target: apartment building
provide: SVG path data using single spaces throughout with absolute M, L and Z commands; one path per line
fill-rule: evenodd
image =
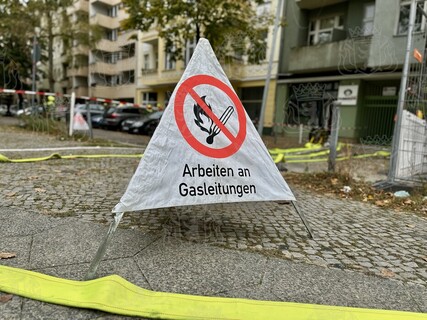
M 196 41 L 188 41 L 183 61 L 174 61 L 170 55 L 165 53 L 165 44 L 163 39 L 159 38 L 156 29 L 140 34 L 140 51 L 141 66 L 138 71 L 135 101 L 143 105 L 166 106 L 173 91 L 193 53 L 196 45 Z M 255 123 L 260 116 L 263 92 L 268 69 L 268 61 L 272 44 L 273 25 L 267 34 L 267 46 L 260 49 L 261 62 L 257 64 L 250 64 L 245 57 L 235 55 L 232 62 L 226 62 L 220 54 L 216 54 L 218 58 L 250 117 Z M 272 66 L 272 81 L 269 88 L 264 125 L 266 132 L 271 131 L 273 125 L 275 92 L 276 85 L 275 80 L 277 75 L 279 55 L 279 47 L 278 42 L 281 37 L 277 37 L 277 43 Z M 266 1 L 266 3 L 257 7 L 258 14 L 268 13 L 274 16 L 277 9 L 278 0 Z M 241 43 L 245 35 L 236 33 L 228 35 L 227 40 Z
M 340 137 L 370 140 L 378 138 L 391 141 L 398 98 L 402 66 L 404 61 L 407 38 L 410 1 L 402 0 L 287 0 L 285 11 L 285 25 L 283 29 L 281 43 L 281 55 L 277 85 L 275 120 L 277 133 L 296 134 L 294 127 L 300 125 L 324 127 L 330 126 L 329 120 L 330 104 L 343 94 L 339 89 L 351 89 L 356 96 L 341 107 Z M 425 47 L 425 18 L 419 9 L 416 15 L 413 48 L 418 48 L 423 55 Z M 411 55 L 411 64 L 421 64 Z
M 76 92 L 76 96 L 87 96 L 113 99 L 124 101 L 133 102 L 137 104 L 163 107 L 167 106 L 169 99 L 187 64 L 191 57 L 196 45 L 196 41 L 191 41 L 186 44 L 186 51 L 183 61 L 174 61 L 171 56 L 165 53 L 164 40 L 159 37 L 155 29 L 143 33 L 135 31 L 122 31 L 119 23 L 126 17 L 126 13 L 120 0 L 75 0 L 73 6 L 68 9 L 68 14 L 72 17 L 82 17 L 86 15 L 90 25 L 99 25 L 103 31 L 102 39 L 91 48 L 80 43 L 76 40 L 73 44 L 71 61 L 64 61 L 64 47 L 58 43 L 55 65 L 57 74 L 56 91 L 67 93 Z M 218 54 L 218 58 L 247 111 L 255 123 L 260 116 L 263 93 L 273 39 L 273 25 L 266 34 L 267 45 L 259 50 L 260 64 L 248 64 L 246 57 L 235 55 L 231 61 Z M 264 127 L 266 132 L 272 131 L 275 111 L 276 82 L 278 68 L 280 47 L 279 43 L 281 30 L 276 38 L 276 43 L 271 73 L 271 81 L 267 98 L 267 107 L 264 118 Z M 271 0 L 257 7 L 258 14 L 269 13 L 273 18 L 278 7 L 278 0 Z M 246 45 L 243 40 L 246 35 L 237 33 L 226 36 L 228 41 L 241 42 L 242 46 Z
M 90 51 L 89 62 L 89 95 L 97 97 L 106 97 L 123 101 L 134 102 L 136 80 L 135 75 L 137 67 L 137 49 L 135 35 L 137 31 L 123 31 L 120 27 L 120 22 L 127 17 L 126 13 L 120 0 L 90 0 L 89 14 L 90 24 L 95 24 L 103 28 L 103 37 L 100 42 L 96 44 L 96 49 Z
M 58 38 L 55 47 L 55 78 L 61 80 L 56 82 L 56 91 L 66 93 L 75 92 L 77 97 L 84 96 L 107 98 L 130 102 L 134 102 L 136 82 L 135 76 L 138 64 L 137 57 L 137 50 L 136 31 L 123 31 L 120 27 L 120 21 L 126 18 L 126 13 L 120 0 L 75 0 L 72 6 L 66 10 L 72 22 L 78 19 L 87 19 L 89 26 L 98 26 L 101 31 L 101 39 L 89 46 L 79 42 L 78 37 L 72 42 L 71 57 L 64 61 L 65 54 L 63 45 Z M 82 30 L 82 32 L 90 32 L 90 30 Z

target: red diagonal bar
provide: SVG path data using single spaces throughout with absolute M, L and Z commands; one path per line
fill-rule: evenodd
M 236 137 L 232 134 L 212 111 L 200 97 L 195 91 L 192 87 L 188 92 L 191 96 L 196 102 L 205 112 L 211 119 L 221 130 L 232 143 L 236 143 Z

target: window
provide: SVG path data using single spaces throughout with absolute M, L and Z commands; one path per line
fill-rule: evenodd
M 364 36 L 368 36 L 373 34 L 374 26 L 375 8 L 375 4 L 376 3 L 372 2 L 370 3 L 366 3 L 364 6 L 364 13 L 363 24 L 362 28 Z
M 120 59 L 119 58 L 118 52 L 114 52 L 112 53 L 107 55 L 107 60 L 106 62 L 113 64 L 118 63 L 116 62 Z
M 128 57 L 134 57 L 135 55 L 135 43 L 133 43 L 128 46 L 127 47 L 128 51 L 127 49 Z
M 140 110 L 136 108 L 123 108 L 122 111 L 123 113 L 138 114 L 140 113 Z
M 258 121 L 262 104 L 262 100 L 264 89 L 264 87 L 244 87 L 246 88 L 241 88 L 240 95 L 241 100 L 243 105 L 244 105 L 245 109 L 249 116 L 252 120 L 255 125 L 258 125 Z
M 174 49 L 175 48 L 169 48 L 166 50 L 165 57 L 165 70 L 171 70 L 175 69 L 175 60 L 173 55 Z
M 186 65 L 188 64 L 194 52 L 196 45 L 196 40 L 195 38 L 192 40 L 187 41 L 186 49 L 185 54 L 185 61 Z
M 399 19 L 398 23 L 397 32 L 398 35 L 402 35 L 407 34 L 409 24 L 410 10 L 411 1 L 409 0 L 402 0 L 400 6 Z M 424 30 L 425 19 L 420 11 L 421 10 L 417 10 L 416 15 L 414 27 L 414 32 L 419 32 L 423 30 Z M 424 2 L 424 11 L 426 8 L 426 2 Z
M 119 75 L 115 75 L 111 76 L 107 76 L 107 81 L 111 86 L 120 85 L 122 81 L 121 76 Z
M 144 70 L 149 70 L 150 68 L 150 55 L 148 54 L 144 54 Z
M 344 29 L 344 20 L 342 15 L 335 15 L 337 16 L 332 16 L 315 19 L 310 21 L 309 28 L 309 45 L 315 45 L 327 43 L 332 41 L 332 37 L 333 29 Z
M 135 75 L 134 70 L 130 70 L 128 71 L 124 71 L 122 77 L 122 83 L 120 84 L 125 84 L 134 83 L 135 81 Z
M 118 6 L 116 5 L 117 6 L 112 6 L 112 7 L 108 9 L 108 16 L 111 17 L 117 17 L 118 10 Z
M 107 39 L 111 41 L 116 41 L 117 39 L 118 30 L 116 29 L 112 29 L 114 30 L 108 30 L 107 33 Z
M 146 106 L 150 105 L 154 107 L 157 106 L 157 92 L 143 92 L 142 95 L 142 103 L 145 107 Z

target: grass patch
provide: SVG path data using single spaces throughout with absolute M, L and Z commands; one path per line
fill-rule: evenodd
M 67 136 L 67 127 L 65 122 L 58 121 L 47 117 L 24 116 L 20 117 L 21 122 L 20 126 L 25 129 L 35 132 L 40 132 L 58 136 Z

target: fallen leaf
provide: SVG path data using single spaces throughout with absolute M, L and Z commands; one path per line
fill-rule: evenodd
M 380 207 L 385 206 L 386 203 L 382 200 L 377 200 L 376 202 L 375 200 L 375 205 L 380 206 Z
M 0 260 L 3 259 L 8 259 L 16 257 L 16 253 L 2 252 L 0 252 Z
M 338 184 L 338 179 L 336 178 L 331 178 L 331 184 L 334 185 Z
M 34 190 L 37 192 L 42 193 L 46 192 L 46 190 L 42 188 L 35 188 Z
M 403 202 L 406 204 L 411 204 L 414 202 L 410 199 L 408 199 Z
M 0 303 L 5 303 L 9 301 L 13 298 L 13 295 L 11 294 L 8 294 L 4 295 L 0 295 Z
M 16 192 L 11 192 L 5 195 L 8 197 L 12 197 L 16 195 Z
M 427 256 L 425 256 L 421 258 L 424 260 L 427 261 Z
M 407 224 L 406 226 L 410 228 L 415 228 L 415 225 Z
M 382 269 L 380 273 L 381 273 L 382 276 L 390 278 L 395 276 L 395 273 L 389 270 L 384 268 L 385 269 Z

